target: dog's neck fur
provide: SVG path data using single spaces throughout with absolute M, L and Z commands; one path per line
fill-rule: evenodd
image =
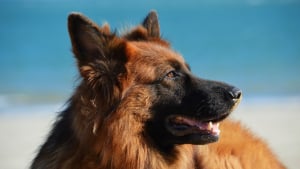
M 136 105 L 127 105 L 133 101 L 129 100 L 123 99 L 119 107 L 123 107 L 122 110 L 117 109 L 104 118 L 99 116 L 104 112 L 99 112 L 100 110 L 92 106 L 95 100 L 76 96 L 77 100 L 73 99 L 70 103 L 70 111 L 66 112 L 64 118 L 73 117 L 70 122 L 72 127 L 73 132 L 78 141 L 72 148 L 75 152 L 68 158 L 75 160 L 81 160 L 83 165 L 90 164 L 92 169 L 93 168 L 119 169 L 125 166 L 129 169 L 158 168 L 193 168 L 195 163 L 193 155 L 195 150 L 195 147 L 191 145 L 180 145 L 174 146 L 166 156 L 154 143 L 149 143 L 147 136 L 143 132 L 144 122 L 142 121 L 148 113 L 146 113 L 148 105 L 151 101 L 144 98 L 135 101 Z M 81 157 L 80 154 L 87 154 L 87 151 L 90 156 Z M 136 97 L 126 97 L 128 98 L 132 98 L 136 99 Z M 71 166 L 70 168 L 77 167 L 79 166 Z M 80 153 L 80 151 L 84 151 L 86 153 Z M 141 107 L 145 107 L 145 109 L 141 109 Z M 97 128 L 95 129 L 95 123 Z

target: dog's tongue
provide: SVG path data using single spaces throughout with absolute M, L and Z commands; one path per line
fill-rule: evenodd
M 174 122 L 180 125 L 184 125 L 189 126 L 195 128 L 200 131 L 205 132 L 209 132 L 207 133 L 211 134 L 215 136 L 218 136 L 220 134 L 219 123 L 214 123 L 210 121 L 211 122 L 202 122 L 189 118 L 177 116 L 177 117 L 174 118 L 173 121 Z

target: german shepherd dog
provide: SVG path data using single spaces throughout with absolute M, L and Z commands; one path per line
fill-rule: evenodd
M 99 26 L 78 12 L 70 14 L 68 18 L 68 28 L 74 53 L 82 80 L 70 100 L 66 109 L 60 113 L 46 141 L 41 147 L 31 166 L 32 169 L 243 169 L 280 169 L 284 167 L 273 154 L 266 144 L 242 127 L 239 123 L 224 119 L 232 112 L 241 99 L 241 90 L 226 83 L 202 79 L 192 74 L 190 68 L 181 55 L 173 51 L 169 43 L 161 38 L 158 20 L 156 12 L 151 11 L 140 25 L 120 35 L 112 32 L 107 24 Z

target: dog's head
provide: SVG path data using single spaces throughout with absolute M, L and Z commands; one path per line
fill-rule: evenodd
M 69 18 L 68 26 L 74 52 L 83 81 L 80 87 L 83 94 L 81 94 L 82 100 L 91 100 L 90 104 L 103 116 L 110 116 L 114 113 L 133 116 L 135 120 L 142 124 L 142 133 L 145 137 L 150 138 L 159 145 L 190 144 L 205 144 L 217 141 L 220 133 L 219 127 L 219 122 L 226 118 L 238 103 L 241 97 L 241 91 L 237 88 L 221 82 L 207 80 L 195 77 L 191 72 L 190 68 L 181 56 L 170 48 L 169 43 L 161 38 L 157 14 L 151 11 L 141 25 L 122 35 L 118 35 L 111 32 L 108 24 L 100 27 L 82 15 L 77 13 L 70 14 Z

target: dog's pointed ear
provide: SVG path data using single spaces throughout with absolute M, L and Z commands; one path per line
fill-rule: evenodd
M 111 35 L 110 30 L 108 25 L 106 25 L 102 27 L 100 27 L 86 17 L 79 13 L 71 13 L 68 18 L 68 29 L 71 40 L 73 52 L 77 60 L 79 65 L 83 65 L 94 60 L 95 59 L 101 57 L 105 57 L 104 50 L 107 43 L 112 39 L 113 35 Z
M 101 78 L 103 83 L 111 84 L 115 84 L 117 76 L 123 72 L 124 72 L 124 65 L 126 61 L 125 50 L 125 43 L 118 37 L 113 33 L 111 33 L 108 25 L 106 23 L 104 26 L 100 27 L 95 23 L 90 20 L 86 17 L 79 13 L 71 13 L 68 18 L 68 27 L 72 45 L 72 49 L 75 56 L 77 60 L 78 67 L 82 77 L 90 84 L 94 85 L 99 82 Z M 107 81 L 102 79 L 109 79 L 110 82 Z
M 147 30 L 149 36 L 152 37 L 159 38 L 160 36 L 160 29 L 159 25 L 158 16 L 156 12 L 157 11 L 150 11 L 146 18 L 144 20 L 142 24 Z
M 71 13 L 68 18 L 68 29 L 71 40 L 73 52 L 77 61 L 78 66 L 80 73 L 83 78 L 82 82 L 84 86 L 88 86 L 91 91 L 90 94 L 86 100 L 93 100 L 93 102 L 98 102 L 101 108 L 104 112 L 109 110 L 118 100 L 121 94 L 121 86 L 119 82 L 120 77 L 126 70 L 124 66 L 127 60 L 125 49 L 126 45 L 125 41 L 114 34 L 110 32 L 110 27 L 106 24 L 101 27 L 86 17 L 79 13 Z M 97 100 L 96 96 L 103 99 L 101 101 Z

